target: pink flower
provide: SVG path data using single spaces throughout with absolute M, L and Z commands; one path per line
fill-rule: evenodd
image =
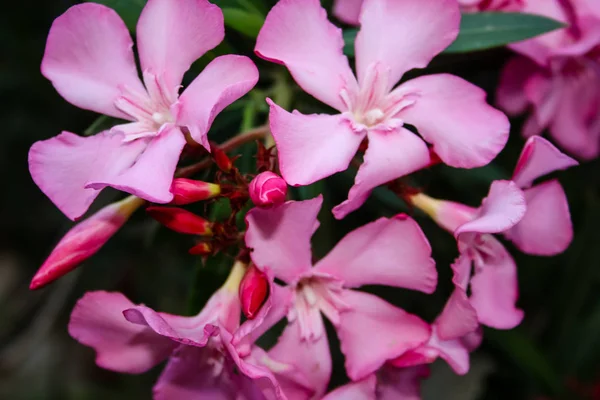
M 42 287 L 61 277 L 75 268 L 82 262 L 96 253 L 125 223 L 129 218 L 145 201 L 136 197 L 130 196 L 123 200 L 106 206 L 85 220 L 72 227 L 56 246 L 32 279 L 30 289 L 34 290 Z
M 269 207 L 282 204 L 286 200 L 287 190 L 287 184 L 281 177 L 274 173 L 269 171 L 267 171 L 259 174 L 251 181 L 248 189 L 251 200 L 258 207 Z
M 251 354 L 241 355 L 232 344 L 232 337 L 239 325 L 240 307 L 236 289 L 245 268 L 236 265 L 227 283 L 214 294 L 200 313 L 193 317 L 185 317 L 156 312 L 143 305 L 134 305 L 120 293 L 98 292 L 89 292 L 79 300 L 72 313 L 69 328 L 70 335 L 81 343 L 93 348 L 97 354 L 96 361 L 99 366 L 118 372 L 133 373 L 143 373 L 168 358 L 167 364 L 154 388 L 154 399 L 240 398 L 257 399 L 282 399 L 286 398 L 274 374 L 265 364 L 278 365 L 280 369 L 291 367 L 281 363 L 270 363 L 267 354 L 255 347 Z
M 498 104 L 508 113 L 514 115 L 524 112 L 529 106 L 534 111 L 523 127 L 523 136 L 528 137 L 539 134 L 548 127 L 551 136 L 566 150 L 583 159 L 591 159 L 597 157 L 600 152 L 600 3 L 592 1 L 531 1 L 527 2 L 523 12 L 543 15 L 565 23 L 568 27 L 529 40 L 509 46 L 522 55 L 510 61 L 503 71 L 498 92 Z
M 508 137 L 509 123 L 505 115 L 486 104 L 484 91 L 457 77 L 446 74 L 423 76 L 394 87 L 407 70 L 425 67 L 433 57 L 449 45 L 458 34 L 460 15 L 456 0 L 424 0 L 417 3 L 411 0 L 367 0 L 361 9 L 361 28 L 355 42 L 357 79 L 353 74 L 347 59 L 342 53 L 343 43 L 341 31 L 328 21 L 317 0 L 281 0 L 270 12 L 258 37 L 255 52 L 265 59 L 285 65 L 299 85 L 308 93 L 338 111 L 336 115 L 289 113 L 270 101 L 270 125 L 277 147 L 282 175 L 290 185 L 306 185 L 346 169 L 364 139 L 368 137 L 368 147 L 347 201 L 333 209 L 336 218 L 342 218 L 362 204 L 374 187 L 417 170 L 429 164 L 430 158 L 426 141 L 432 144 L 434 150 L 444 162 L 454 167 L 471 168 L 487 164 L 503 147 Z M 425 142 L 404 127 L 405 123 L 416 126 Z
M 287 315 L 288 324 L 277 345 L 270 352 L 271 357 L 282 362 L 298 361 L 317 394 L 324 394 L 331 372 L 331 358 L 321 313 L 329 319 L 336 329 L 346 361 L 346 369 L 349 377 L 354 380 L 362 379 L 377 370 L 386 362 L 427 341 L 430 335 L 429 327 L 425 322 L 373 295 L 352 289 L 369 284 L 382 284 L 433 293 L 436 285 L 437 273 L 431 255 L 431 248 L 416 222 L 406 216 L 400 216 L 391 219 L 381 218 L 346 235 L 327 256 L 312 266 L 311 258 L 310 239 L 319 224 L 317 218 L 323 199 L 318 197 L 310 200 L 299 202 L 290 201 L 269 210 L 254 208 L 247 215 L 246 245 L 252 250 L 251 257 L 258 268 L 266 272 L 272 282 L 273 276 L 286 283 L 285 287 L 274 285 L 278 298 L 272 301 L 263 326 L 270 326 Z
M 71 219 L 80 217 L 104 187 L 111 186 L 156 203 L 169 203 L 173 198 L 170 187 L 181 150 L 186 142 L 185 132 L 208 149 L 207 132 L 216 115 L 225 107 L 249 91 L 257 82 L 258 72 L 251 60 L 243 56 L 228 55 L 215 58 L 179 97 L 178 92 L 185 72 L 195 60 L 222 41 L 224 34 L 223 18 L 221 9 L 205 0 L 149 0 L 138 21 L 137 34 L 140 64 L 142 68 L 143 82 L 139 79 L 132 49 L 133 43 L 125 25 L 115 11 L 99 4 L 87 3 L 74 6 L 55 20 L 50 31 L 42 64 L 42 72 L 66 100 L 79 107 L 114 117 L 132 121 L 91 137 L 81 137 L 66 131 L 53 138 L 35 143 L 29 153 L 30 171 L 35 182 L 48 197 Z

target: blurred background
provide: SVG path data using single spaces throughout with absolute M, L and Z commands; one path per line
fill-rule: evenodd
M 152 385 L 163 366 L 142 375 L 121 375 L 96 367 L 92 350 L 77 343 L 67 333 L 67 322 L 74 303 L 88 290 L 123 291 L 134 303 L 144 303 L 155 309 L 176 314 L 195 314 L 224 278 L 232 260 L 225 255 L 205 262 L 186 253 L 192 240 L 165 230 L 139 212 L 99 253 L 76 270 L 43 290 L 28 291 L 30 279 L 72 223 L 37 189 L 28 172 L 27 153 L 32 143 L 58 134 L 62 130 L 83 133 L 99 116 L 67 104 L 40 73 L 39 68 L 49 27 L 55 18 L 76 2 L 69 0 L 47 0 L 35 2 L 4 2 L 0 14 L 0 85 L 2 133 L 0 137 L 0 224 L 0 399 L 150 399 Z M 455 376 L 443 362 L 436 362 L 424 389 L 424 399 L 600 399 L 600 216 L 600 162 L 596 160 L 558 174 L 568 196 L 576 237 L 565 254 L 550 258 L 526 256 L 505 242 L 519 265 L 520 307 L 526 311 L 522 325 L 511 331 L 485 330 L 484 343 L 472 356 L 472 370 L 464 377 Z M 440 284 L 435 294 L 430 296 L 395 290 L 372 289 L 384 298 L 431 321 L 441 309 L 451 290 L 449 266 L 458 253 L 453 237 L 424 216 L 409 209 L 389 191 L 377 191 L 360 211 L 341 221 L 334 221 L 329 212 L 322 212 L 321 225 L 313 244 L 317 256 L 322 256 L 349 230 L 382 215 L 408 212 L 416 217 L 431 242 L 440 275 Z M 296 107 L 306 112 L 320 111 L 307 95 L 295 90 L 284 69 L 262 62 L 252 55 L 253 40 L 235 30 L 227 29 L 226 42 L 213 52 L 248 54 L 260 65 L 261 79 L 257 90 L 222 113 L 210 134 L 217 143 L 239 132 L 250 120 L 254 126 L 265 122 L 264 90 L 276 84 L 291 88 L 288 95 Z M 415 175 L 414 183 L 434 197 L 451 199 L 475 206 L 484 197 L 492 180 L 509 177 L 524 142 L 519 133 L 522 120 L 513 121 L 510 143 L 491 166 L 467 171 L 438 166 Z M 492 100 L 501 67 L 512 56 L 508 50 L 498 49 L 462 55 L 441 55 L 426 72 L 452 72 L 486 89 Z M 349 171 L 293 193 L 296 198 L 309 198 L 323 191 L 326 200 L 325 211 L 344 199 L 356 171 Z M 335 364 L 331 388 L 346 382 L 338 341 L 329 331 Z M 123 14 L 130 25 L 135 23 L 135 11 L 144 4 L 138 0 L 110 0 L 132 14 Z M 107 191 L 94 203 L 93 210 L 121 197 L 122 193 Z M 241 149 L 240 168 L 252 166 L 253 144 Z M 222 203 L 203 210 L 217 217 Z M 258 8 L 267 11 L 273 1 L 256 2 Z M 195 75 L 211 55 L 193 67 L 190 76 Z M 275 341 L 276 334 L 263 338 L 266 345 Z

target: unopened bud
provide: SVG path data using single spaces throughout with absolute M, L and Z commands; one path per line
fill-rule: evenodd
M 172 181 L 171 192 L 174 196 L 174 197 L 170 204 L 179 205 L 184 205 L 216 197 L 221 193 L 221 187 L 217 184 L 182 178 L 177 178 Z
M 39 289 L 76 268 L 79 264 L 93 255 L 121 228 L 133 213 L 143 204 L 144 200 L 134 196 L 130 196 L 119 202 L 111 204 L 103 208 L 87 219 L 77 224 L 63 237 L 37 272 L 30 283 L 30 290 Z
M 242 310 L 245 316 L 249 319 L 254 319 L 265 302 L 269 294 L 269 286 L 267 276 L 252 264 L 251 264 L 246 271 L 239 288 L 239 294 Z
M 211 153 L 214 160 L 217 165 L 222 171 L 226 172 L 230 172 L 233 168 L 233 164 L 231 160 L 224 151 L 215 144 L 211 142 Z
M 205 236 L 211 236 L 212 234 L 211 223 L 203 218 L 193 213 L 178 207 L 148 207 L 146 210 L 151 217 L 167 227 L 177 232 L 185 234 L 191 234 Z
M 287 189 L 287 184 L 283 178 L 273 172 L 267 171 L 259 174 L 251 181 L 248 190 L 251 199 L 256 206 L 265 208 L 281 204 L 286 201 Z
M 205 242 L 201 242 L 189 249 L 189 254 L 194 255 L 208 256 L 208 255 L 212 254 L 213 248 L 211 244 Z

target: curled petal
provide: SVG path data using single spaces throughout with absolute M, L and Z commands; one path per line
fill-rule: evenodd
M 333 6 L 333 11 L 334 16 L 343 22 L 352 25 L 359 25 L 359 18 L 362 4 L 364 0 L 335 0 Z
M 447 302 L 442 312 L 436 320 L 437 332 L 441 340 L 449 340 L 458 339 L 476 330 L 479 325 L 476 312 L 469 300 L 465 291 L 458 286 L 453 292 Z

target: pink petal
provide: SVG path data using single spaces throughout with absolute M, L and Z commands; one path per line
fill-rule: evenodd
M 566 169 L 572 166 L 578 165 L 578 162 L 562 153 L 547 140 L 537 136 L 528 139 L 523 149 L 514 171 L 512 180 L 518 185 L 523 188 L 530 187 L 535 179 L 542 176 L 555 171 Z
M 115 135 L 104 132 L 88 137 L 82 137 L 69 132 L 62 132 L 61 134 L 50 139 L 34 143 L 29 152 L 29 169 L 35 183 L 66 216 L 73 220 L 82 216 L 87 210 L 93 201 L 99 194 L 99 190 L 85 187 L 87 183 L 94 180 L 111 179 L 130 167 L 146 146 L 145 142 L 141 140 L 128 143 L 123 143 L 123 135 L 119 134 Z
M 294 186 L 307 185 L 334 174 L 347 169 L 359 146 L 364 137 L 363 133 L 355 132 L 352 128 L 352 122 L 345 116 L 340 114 L 336 115 L 317 114 L 305 115 L 296 112 L 290 113 L 275 104 L 271 100 L 266 99 L 270 106 L 269 122 L 272 133 L 277 146 L 280 167 L 282 175 L 289 184 Z
M 404 353 L 424 343 L 429 339 L 430 333 L 429 325 L 416 316 L 402 310 L 373 295 L 351 290 L 343 290 L 342 301 L 349 306 L 349 310 L 340 313 L 340 323 L 337 329 L 341 344 L 341 349 L 346 359 L 345 365 L 348 376 L 353 380 L 359 380 L 376 371 L 387 361 L 398 357 Z
M 378 376 L 377 399 L 382 400 L 421 400 L 421 381 L 425 378 L 429 376 L 429 368 L 426 366 L 419 366 L 407 368 L 395 368 L 386 364 L 377 375 Z
M 496 99 L 498 106 L 510 116 L 516 116 L 526 111 L 529 101 L 524 91 L 527 81 L 539 68 L 539 66 L 527 58 L 520 56 L 516 56 L 511 59 L 504 67 L 502 71 L 499 85 L 497 90 Z
M 82 344 L 92 347 L 97 352 L 96 363 L 101 367 L 119 372 L 134 373 L 143 373 L 167 358 L 176 345 L 172 340 L 161 337 L 148 328 L 128 322 L 123 316 L 122 311 L 135 305 L 120 293 L 98 292 L 87 292 L 77 303 L 71 315 L 68 329 L 71 336 Z
M 54 21 L 49 33 L 41 68 L 43 75 L 50 80 L 63 98 L 78 107 L 115 117 L 128 119 L 127 115 L 123 113 L 114 106 L 114 102 L 121 94 L 121 88 L 127 87 L 138 92 L 145 93 L 144 87 L 139 80 L 132 50 L 133 43 L 127 28 L 115 11 L 102 5 L 93 3 L 85 3 L 72 7 Z
M 487 104 L 485 100 L 486 94 L 483 90 L 460 78 L 449 74 L 438 74 L 419 77 L 400 85 L 395 91 L 417 95 L 415 103 L 401 111 L 397 117 L 415 126 L 422 137 L 433 146 L 435 153 L 448 165 L 460 168 L 474 168 L 488 164 L 504 147 L 508 138 L 510 123 L 503 113 Z
M 349 191 L 348 199 L 333 209 L 334 218 L 341 219 L 351 212 L 359 208 L 366 200 L 374 188 L 382 184 L 406 175 L 427 166 L 430 161 L 429 151 L 424 142 L 413 133 L 402 127 L 388 131 L 369 130 L 369 144 L 362 163 L 355 178 L 354 186 Z
M 462 225 L 454 231 L 456 238 L 463 233 L 498 233 L 507 230 L 519 222 L 525 214 L 527 208 L 525 198 L 523 193 L 513 181 L 493 181 L 487 197 L 482 201 L 482 205 L 476 218 Z
M 100 179 L 91 179 L 87 186 L 94 189 L 101 189 L 110 186 L 156 203 L 168 203 L 174 198 L 170 190 L 174 173 L 182 150 L 186 141 L 181 131 L 176 126 L 170 126 L 162 131 L 159 135 L 152 139 L 145 150 L 136 161 L 135 164 L 118 175 Z
M 453 292 L 447 302 L 441 314 L 437 317 L 436 322 L 437 330 L 439 337 L 443 340 L 447 340 L 458 339 L 477 329 L 479 325 L 476 312 L 470 302 L 464 289 L 457 287 Z
M 195 60 L 219 44 L 224 39 L 224 27 L 223 16 L 220 8 L 204 0 L 149 0 L 140 15 L 137 26 L 137 38 L 140 63 L 143 71 L 148 71 L 163 78 L 166 86 L 174 91 L 170 95 L 176 95 L 184 74 Z
M 403 214 L 393 219 L 382 218 L 361 227 L 347 234 L 335 247 L 332 251 L 315 266 L 315 271 L 332 275 L 344 281 L 344 287 L 356 287 L 364 285 L 376 284 L 407 288 L 431 294 L 435 289 L 437 281 L 437 273 L 434 261 L 431 257 L 431 248 L 426 238 L 416 222 Z
M 352 25 L 359 25 L 359 18 L 362 4 L 364 0 L 334 0 L 333 8 L 332 12 L 334 16 L 343 22 Z
M 357 84 L 347 59 L 342 52 L 344 45 L 341 30 L 328 21 L 326 12 L 320 5 L 319 0 L 281 0 L 270 11 L 258 36 L 255 51 L 258 56 L 270 61 L 285 65 L 297 83 L 309 94 L 321 101 L 340 111 L 346 111 L 346 107 L 340 95 L 341 90 L 348 87 L 354 89 Z
M 215 117 L 227 106 L 247 93 L 258 82 L 258 71 L 255 65 L 248 57 L 233 55 L 225 55 L 214 59 L 207 66 L 185 90 L 174 107 L 173 112 L 179 125 L 186 126 L 190 131 L 193 139 L 204 146 L 207 150 L 211 150 L 206 135 Z
M 348 399 L 357 400 L 376 400 L 376 387 L 377 381 L 376 376 L 373 374 L 361 380 L 355 382 L 351 382 L 338 388 L 324 396 L 321 400 L 344 400 Z
M 373 63 L 381 62 L 385 67 L 390 68 L 390 86 L 399 81 L 403 74 L 410 69 L 426 67 L 433 57 L 450 45 L 456 37 L 459 30 L 460 14 L 458 5 L 455 0 L 422 0 L 417 3 L 411 0 L 364 0 L 360 20 L 361 28 L 355 41 L 357 75 L 361 83 L 365 77 L 368 69 Z
M 322 204 L 322 195 L 318 197 L 304 201 L 289 201 L 280 206 L 269 209 L 253 208 L 247 214 L 246 219 L 247 229 L 245 237 L 246 246 L 252 250 L 250 254 L 253 261 L 259 269 L 269 268 L 276 277 L 290 284 L 303 273 L 309 271 L 312 265 L 311 238 L 319 225 L 317 217 Z
M 567 198 L 561 185 L 556 179 L 533 187 L 524 191 L 527 207 L 527 212 L 521 221 L 505 233 L 506 237 L 510 240 L 522 251 L 529 254 L 550 256 L 558 254 L 567 249 L 573 238 L 573 231 Z

